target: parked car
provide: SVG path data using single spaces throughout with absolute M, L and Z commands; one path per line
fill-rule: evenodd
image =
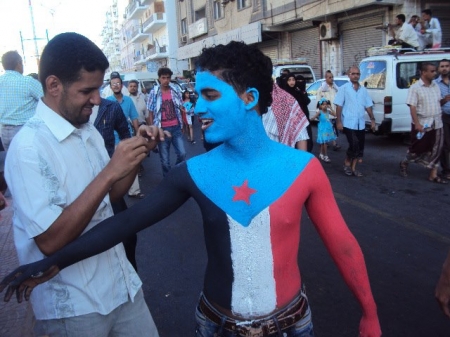
M 316 110 L 317 106 L 317 100 L 316 95 L 318 90 L 322 84 L 325 80 L 324 78 L 318 80 L 312 84 L 307 88 L 308 97 L 309 97 L 311 101 L 309 105 L 308 104 L 308 109 L 310 113 L 310 115 L 313 115 Z M 334 77 L 334 83 L 339 87 L 350 81 L 348 77 L 346 76 L 341 76 L 339 77 Z
M 388 48 L 384 47 L 369 49 L 369 57 L 363 59 L 360 64 L 361 75 L 360 79 L 360 83 L 366 87 L 370 96 L 374 103 L 373 110 L 376 126 L 376 134 L 407 133 L 411 131 L 411 119 L 410 110 L 406 103 L 408 88 L 420 78 L 420 67 L 423 62 L 431 62 L 437 65 L 440 60 L 445 59 L 450 59 L 450 53 L 448 48 L 426 50 L 421 52 L 401 50 L 391 47 Z M 366 114 L 366 128 L 370 127 L 370 119 Z

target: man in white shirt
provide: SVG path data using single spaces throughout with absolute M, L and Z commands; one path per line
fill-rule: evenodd
M 417 49 L 419 46 L 419 42 L 418 38 L 417 33 L 414 28 L 411 24 L 405 22 L 406 18 L 404 14 L 400 14 L 396 16 L 396 25 L 398 28 L 395 34 L 395 39 L 390 41 L 389 40 L 389 44 L 400 44 L 404 48 L 408 48 Z
M 421 33 L 418 37 L 423 40 L 423 45 L 427 48 L 431 48 L 436 49 L 441 47 L 442 37 L 442 32 L 440 23 L 438 19 L 434 17 L 432 17 L 432 13 L 430 9 L 426 9 L 422 11 L 422 17 L 423 23 L 421 27 Z
M 14 239 L 20 263 L 30 263 L 52 254 L 113 214 L 110 202 L 120 199 L 128 189 L 135 176 L 140 162 L 155 143 L 142 137 L 135 137 L 121 141 L 110 161 L 101 136 L 92 124 L 88 122 L 94 106 L 100 103 L 99 89 L 109 64 L 101 50 L 91 41 L 77 33 L 63 33 L 53 38 L 47 45 L 42 54 L 39 71 L 45 97 L 39 101 L 35 114 L 23 127 L 12 141 L 6 163 L 6 176 L 14 201 Z M 90 336 L 158 336 L 158 332 L 145 302 L 141 288 L 142 282 L 127 259 L 121 243 L 109 250 L 68 267 L 46 284 L 36 288 L 31 295 L 31 301 L 37 322 L 35 331 L 39 335 L 79 337 Z

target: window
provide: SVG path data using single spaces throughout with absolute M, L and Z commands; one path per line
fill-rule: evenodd
M 248 6 L 248 4 L 249 0 L 238 0 L 237 3 L 237 7 L 238 9 L 242 9 Z
M 223 8 L 220 1 L 214 1 L 213 6 L 213 15 L 215 20 L 221 19 L 223 16 Z
M 187 25 L 186 18 L 185 18 L 183 19 L 182 19 L 180 24 L 181 28 L 181 35 L 186 35 L 187 33 Z
M 387 66 L 385 61 L 367 61 L 361 63 L 360 66 L 361 75 L 360 80 L 360 84 L 369 89 L 384 89 L 386 80 L 386 68 Z
M 396 72 L 396 77 L 397 87 L 401 89 L 407 89 L 413 84 L 420 79 L 420 72 L 421 62 L 403 62 L 398 64 L 397 63 Z M 439 64 L 435 63 L 436 67 Z
M 205 8 L 207 7 L 204 7 L 200 9 L 195 11 L 195 18 L 194 22 L 204 18 L 206 18 L 206 12 Z

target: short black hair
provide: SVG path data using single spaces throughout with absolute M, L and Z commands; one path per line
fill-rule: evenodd
M 131 79 L 130 81 L 129 79 L 128 85 L 131 83 L 133 83 L 137 85 L 138 86 L 139 86 L 139 82 L 135 79 Z
M 173 74 L 173 73 L 170 68 L 166 67 L 162 67 L 158 69 L 158 78 L 164 75 L 167 75 L 172 76 Z
M 8 70 L 15 70 L 15 69 L 17 65 L 18 64 L 22 62 L 22 58 L 17 51 L 9 51 L 2 55 L 2 64 L 5 71 Z
M 436 67 L 436 64 L 435 63 L 426 61 L 427 62 L 422 62 L 420 68 L 421 71 L 427 71 L 430 66 Z
M 98 46 L 84 36 L 73 32 L 68 32 L 57 35 L 49 41 L 42 53 L 39 66 L 39 77 L 45 94 L 46 90 L 45 82 L 48 76 L 54 75 L 62 82 L 63 86 L 69 85 L 79 79 L 81 69 L 91 72 L 98 70 L 104 72 L 109 67 L 109 63 L 106 57 Z
M 446 59 L 443 59 L 439 61 L 439 65 L 443 62 L 445 62 L 450 63 L 450 60 Z
M 232 86 L 239 95 L 244 92 L 249 88 L 256 88 L 259 93 L 259 99 L 258 103 L 260 115 L 267 112 L 267 107 L 271 105 L 272 101 L 273 80 L 272 75 L 273 68 L 271 59 L 265 55 L 255 46 L 251 45 L 247 45 L 242 42 L 232 41 L 225 45 L 221 44 L 213 47 L 204 48 L 195 65 L 196 71 L 207 71 L 211 72 L 219 70 L 224 81 Z
M 406 18 L 404 14 L 400 14 L 395 17 L 404 23 L 406 20 Z
M 432 13 L 430 9 L 425 9 L 421 12 L 427 15 L 432 16 Z

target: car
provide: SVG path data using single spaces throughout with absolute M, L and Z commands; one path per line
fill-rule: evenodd
M 310 113 L 310 115 L 313 115 L 317 108 L 317 103 L 316 94 L 321 85 L 325 82 L 325 78 L 323 78 L 316 81 L 309 86 L 306 90 L 311 101 L 308 105 L 308 109 Z M 339 87 L 350 81 L 348 77 L 346 76 L 341 76 L 337 77 L 338 76 L 334 77 L 334 83 Z
M 375 134 L 380 135 L 385 135 L 410 133 L 412 121 L 409 107 L 406 103 L 409 87 L 420 79 L 420 68 L 422 63 L 429 62 L 437 66 L 440 60 L 445 59 L 450 59 L 450 52 L 448 48 L 430 49 L 426 49 L 423 51 L 411 51 L 388 46 L 390 47 L 372 47 L 368 52 L 369 56 L 361 60 L 360 65 L 361 75 L 360 80 L 360 84 L 365 86 L 374 104 L 372 108 L 376 126 Z M 366 129 L 370 129 L 371 123 L 370 119 L 367 114 L 365 117 Z

